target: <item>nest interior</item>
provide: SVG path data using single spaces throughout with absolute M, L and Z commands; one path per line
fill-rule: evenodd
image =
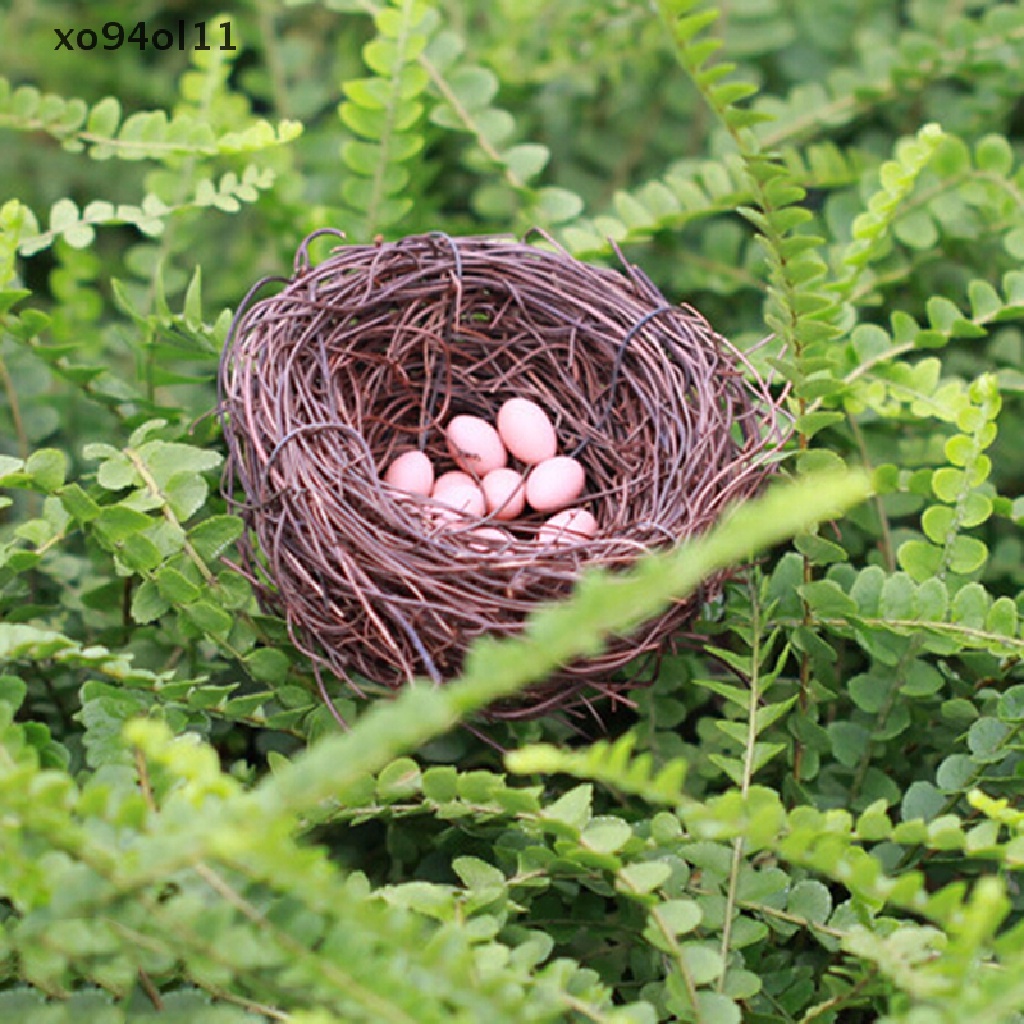
M 538 603 L 566 596 L 585 565 L 624 566 L 649 549 L 670 546 L 709 527 L 727 504 L 758 490 L 781 438 L 778 403 L 740 355 L 692 308 L 671 305 L 639 269 L 623 261 L 625 272 L 584 264 L 546 240 L 543 246 L 497 237 L 452 238 L 437 233 L 380 244 L 338 246 L 324 262 L 310 263 L 307 238 L 298 251 L 293 275 L 276 295 L 242 304 L 231 332 L 220 370 L 220 411 L 228 452 L 224 492 L 249 525 L 241 560 L 265 608 L 286 616 L 294 641 L 320 666 L 359 690 L 359 677 L 393 688 L 424 675 L 439 683 L 459 672 L 466 649 L 480 634 L 513 635 Z M 524 515 L 509 542 L 484 542 L 469 533 L 479 519 L 440 526 L 422 511 L 429 501 L 385 486 L 382 472 L 403 450 L 422 449 L 440 470 L 451 467 L 443 427 L 459 413 L 494 421 L 500 404 L 514 395 L 536 400 L 554 421 L 561 453 L 575 455 L 587 471 L 583 503 L 599 521 L 595 539 L 565 546 L 540 545 L 534 536 L 544 516 Z M 697 596 L 677 603 L 628 637 L 613 638 L 601 655 L 571 664 L 495 714 L 519 716 L 587 702 L 594 694 L 621 695 L 636 679 L 624 667 L 657 650 L 694 615 Z

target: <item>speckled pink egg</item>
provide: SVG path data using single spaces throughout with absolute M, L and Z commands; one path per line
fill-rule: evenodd
M 496 429 L 481 418 L 460 414 L 452 419 L 446 431 L 448 447 L 453 458 L 460 468 L 481 478 L 492 470 L 507 465 L 507 452 Z
M 487 512 L 494 515 L 499 520 L 513 520 L 523 512 L 526 500 L 525 489 L 521 474 L 510 468 L 497 468 L 488 473 L 480 483 L 486 502 Z
M 476 486 L 474 479 L 467 473 L 460 471 L 449 471 L 440 475 L 434 483 L 431 495 L 436 498 L 444 494 L 445 491 L 454 486 Z
M 559 546 L 583 542 L 594 537 L 597 531 L 597 520 L 588 510 L 580 508 L 570 508 L 562 511 L 553 516 L 542 525 L 536 537 L 537 542 L 549 545 Z
M 385 474 L 384 481 L 390 486 L 415 495 L 430 496 L 434 483 L 434 469 L 429 457 L 421 451 L 407 451 L 393 461 Z
M 530 472 L 526 481 L 526 499 L 530 506 L 539 512 L 554 512 L 565 508 L 573 503 L 582 494 L 585 484 L 585 474 L 582 466 L 576 459 L 566 456 L 555 456 L 535 466 Z
M 557 450 L 557 440 L 555 430 L 550 419 L 541 407 L 529 399 L 516 397 L 508 400 L 500 408 L 497 418 L 497 431 L 503 443 L 514 456 L 528 465 L 535 465 L 553 457 Z

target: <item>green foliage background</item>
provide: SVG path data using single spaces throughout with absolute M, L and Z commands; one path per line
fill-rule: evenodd
M 127 3 L 12 0 L 0 16 L 0 380 L 0 1021 L 117 1023 L 122 1021 L 499 1022 L 1007 1022 L 1024 1020 L 1024 764 L 1022 489 L 1024 257 L 1024 5 L 983 0 L 731 0 L 720 13 L 698 0 L 347 0 L 238 2 L 225 12 L 194 0 Z M 230 561 L 241 527 L 219 498 L 213 374 L 234 308 L 258 277 L 287 271 L 300 238 L 327 224 L 358 240 L 438 229 L 454 234 L 547 228 L 580 258 L 612 261 L 612 239 L 675 300 L 693 303 L 789 392 L 797 430 L 781 461 L 789 483 L 703 540 L 612 580 L 588 576 L 571 603 L 538 613 L 520 642 L 475 648 L 463 679 L 441 692 L 414 686 L 397 701 L 338 700 L 353 729 L 339 733 L 281 622 L 262 615 Z M 664 659 L 658 680 L 606 726 L 552 720 L 471 728 L 474 713 L 757 550 L 762 556 L 706 614 L 707 649 Z M 213 49 L 101 48 L 107 22 L 175 28 L 205 22 Z M 97 31 L 97 49 L 56 50 L 55 28 Z M 237 50 L 218 47 L 225 22 Z

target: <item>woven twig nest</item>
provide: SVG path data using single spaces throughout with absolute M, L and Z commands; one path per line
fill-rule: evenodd
M 359 690 L 359 677 L 394 689 L 419 676 L 440 683 L 458 674 L 467 648 L 479 635 L 514 635 L 536 604 L 568 595 L 584 566 L 623 567 L 650 549 L 668 547 L 709 527 L 728 504 L 758 490 L 782 435 L 778 404 L 745 360 L 691 308 L 671 305 L 640 270 L 624 262 L 625 273 L 581 263 L 562 250 L 493 237 L 452 238 L 433 233 L 390 243 L 340 246 L 320 265 L 310 265 L 307 238 L 297 253 L 293 277 L 273 297 L 242 303 L 220 369 L 221 415 L 229 453 L 224 490 L 251 529 L 242 546 L 242 562 L 265 608 L 286 617 L 295 643 L 321 666 Z M 544 516 L 524 514 L 507 544 L 472 543 L 476 519 L 442 525 L 424 512 L 430 500 L 385 486 L 381 474 L 400 452 L 420 448 L 442 467 L 449 459 L 443 427 L 458 413 L 494 420 L 503 401 L 515 396 L 533 399 L 554 421 L 562 452 L 576 456 L 586 470 L 585 504 L 599 522 L 596 538 L 565 545 L 544 545 L 535 536 Z M 601 655 L 566 666 L 513 704 L 491 710 L 504 718 L 581 705 L 597 694 L 619 695 L 636 682 L 636 673 L 620 672 L 641 655 L 655 654 L 694 617 L 699 601 L 719 584 L 713 580 L 702 594 L 680 601 L 628 637 L 612 639 Z

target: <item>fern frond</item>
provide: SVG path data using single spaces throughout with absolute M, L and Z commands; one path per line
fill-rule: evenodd
M 422 96 L 430 79 L 418 62 L 436 25 L 436 12 L 419 0 L 396 0 L 373 11 L 378 36 L 363 48 L 364 60 L 374 76 L 346 81 L 343 86 L 347 98 L 338 111 L 343 122 L 357 137 L 342 143 L 341 156 L 351 174 L 341 186 L 343 198 L 360 221 L 353 237 L 367 239 L 399 222 L 413 206 L 413 199 L 405 193 L 411 177 L 405 164 L 421 151 L 425 140 L 419 127 L 424 107 Z
M 743 161 L 733 152 L 718 160 L 678 161 L 665 174 L 632 190 L 621 190 L 615 194 L 612 209 L 600 215 L 571 222 L 560 229 L 559 237 L 579 259 L 607 253 L 610 240 L 622 244 L 645 240 L 658 231 L 678 231 L 699 220 L 734 214 L 737 207 L 750 205 L 756 201 Z M 805 190 L 828 191 L 846 188 L 858 182 L 869 158 L 853 149 L 845 152 L 828 142 L 809 146 L 804 150 L 788 149 L 779 155 L 798 185 Z
M 678 805 L 683 798 L 683 783 L 687 767 L 683 760 L 674 760 L 656 771 L 650 755 L 646 753 L 634 756 L 636 735 L 628 733 L 615 742 L 600 741 L 581 751 L 566 750 L 545 744 L 538 744 L 508 752 L 505 757 L 506 767 L 515 774 L 550 774 L 563 773 L 577 778 L 600 782 L 622 793 L 637 796 L 652 804 Z
M 822 287 L 828 269 L 817 250 L 824 240 L 806 230 L 815 217 L 802 205 L 807 193 L 782 159 L 763 150 L 752 128 L 768 116 L 740 103 L 757 92 L 754 86 L 734 77 L 735 65 L 711 61 L 720 46 L 720 40 L 708 33 L 718 18 L 717 10 L 704 7 L 701 0 L 659 0 L 659 10 L 671 30 L 679 62 L 733 141 L 744 166 L 753 203 L 739 207 L 739 212 L 755 227 L 768 259 L 770 284 L 764 319 L 784 345 L 784 355 L 774 363 L 792 383 L 802 413 L 807 402 L 805 361 L 812 362 L 818 348 L 841 333 L 836 321 L 839 311 L 835 298 Z
M 104 98 L 90 108 L 82 100 L 41 93 L 36 87 L 24 85 L 13 89 L 7 79 L 0 77 L 0 129 L 27 132 L 43 132 L 60 141 L 63 147 L 72 152 L 84 151 L 95 160 L 115 158 L 129 161 L 158 160 L 193 155 L 208 157 L 254 152 L 291 142 L 301 134 L 302 125 L 295 121 L 280 121 L 276 126 L 263 119 L 243 128 L 216 133 L 208 120 L 182 111 L 171 118 L 163 111 L 142 111 L 123 118 L 119 100 L 112 96 Z
M 926 540 L 909 540 L 900 547 L 897 556 L 901 566 L 919 583 L 933 577 L 943 583 L 949 573 L 969 577 L 981 568 L 988 556 L 987 546 L 978 538 L 965 535 L 960 531 L 983 524 L 992 514 L 993 502 L 983 488 L 991 470 L 991 459 L 983 453 L 995 440 L 997 431 L 995 421 L 1002 403 L 995 377 L 988 373 L 972 383 L 969 394 L 970 398 L 955 414 L 956 422 L 961 431 L 948 439 L 945 448 L 950 464 L 933 471 L 931 489 L 940 502 L 924 510 L 921 521 Z
M 893 159 L 883 163 L 879 169 L 879 189 L 868 199 L 865 211 L 854 220 L 852 227 L 853 239 L 847 247 L 842 259 L 849 272 L 836 287 L 847 297 L 855 286 L 859 275 L 870 263 L 884 255 L 890 249 L 892 228 L 901 211 L 901 205 L 913 191 L 920 176 L 934 158 L 946 137 L 937 124 L 923 126 L 914 137 L 901 139 L 896 148 Z
M 151 193 L 145 196 L 140 204 L 114 204 L 101 200 L 93 200 L 81 210 L 72 199 L 64 198 L 54 203 L 50 210 L 48 230 L 22 238 L 19 247 L 20 254 L 27 256 L 32 255 L 50 246 L 60 237 L 75 249 L 85 248 L 94 241 L 96 226 L 130 223 L 146 236 L 154 237 L 162 235 L 169 217 L 181 211 L 206 208 L 235 213 L 243 203 L 254 203 L 262 192 L 272 187 L 275 180 L 275 171 L 252 164 L 245 167 L 240 175 L 233 171 L 225 173 L 217 180 L 202 177 L 195 181 L 192 196 L 172 205 Z

